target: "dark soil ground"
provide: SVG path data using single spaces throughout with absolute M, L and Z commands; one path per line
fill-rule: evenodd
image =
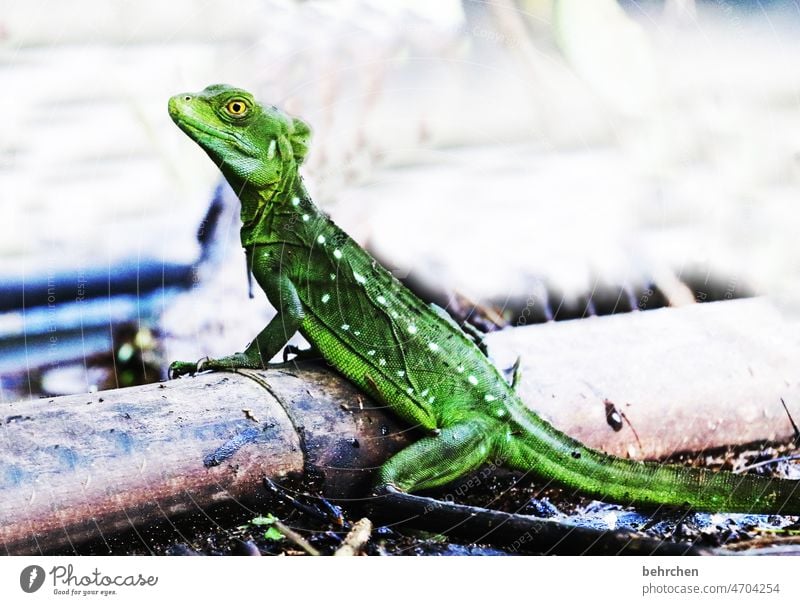
M 591 500 L 555 487 L 542 487 L 541 483 L 515 473 L 498 469 L 473 486 L 466 494 L 438 493 L 439 498 L 453 498 L 456 502 L 549 519 L 576 526 L 591 527 L 604 531 L 625 531 L 667 542 L 678 542 L 745 554 L 800 554 L 800 519 L 786 516 L 738 514 L 712 514 L 678 510 L 647 511 Z M 341 510 L 344 526 L 327 518 L 317 498 L 308 498 L 297 506 L 278 496 L 269 510 L 260 511 L 261 519 L 247 511 L 203 512 L 179 522 L 167 522 L 143 532 L 124 534 L 107 541 L 86 546 L 80 552 L 84 554 L 105 554 L 203 556 L 224 555 L 260 556 L 264 555 L 303 556 L 308 554 L 304 541 L 321 554 L 333 554 L 341 545 L 351 524 L 361 518 L 363 511 L 355 504 Z M 517 549 L 493 544 L 491 532 L 481 544 L 464 543 L 455 538 L 421 531 L 396 523 L 390 527 L 376 526 L 362 552 L 367 555 L 499 556 L 518 554 L 552 554 L 532 541 Z M 713 469 L 742 470 L 773 477 L 796 478 L 799 473 L 797 463 L 791 459 L 800 456 L 800 448 L 795 444 L 781 444 L 736 451 L 715 452 L 701 456 L 678 456 L 671 462 L 705 466 Z M 269 522 L 272 517 L 301 536 L 300 541 L 287 537 Z M 309 513 L 313 507 L 320 511 L 319 515 Z

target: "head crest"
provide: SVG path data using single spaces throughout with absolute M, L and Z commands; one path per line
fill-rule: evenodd
M 302 164 L 308 151 L 311 137 L 311 129 L 306 123 L 298 118 L 291 118 L 291 123 L 289 127 L 289 140 L 291 145 L 293 157 L 298 165 Z

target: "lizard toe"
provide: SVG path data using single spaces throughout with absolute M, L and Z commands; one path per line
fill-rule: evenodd
M 170 364 L 167 375 L 170 380 L 186 375 L 193 374 L 196 369 L 196 364 L 192 362 L 176 361 Z
M 197 361 L 195 365 L 194 373 L 199 373 L 210 369 L 210 363 L 211 359 L 207 355 Z

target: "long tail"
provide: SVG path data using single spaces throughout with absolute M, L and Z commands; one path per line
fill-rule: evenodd
M 530 411 L 526 409 L 515 420 L 522 420 L 521 415 L 527 416 L 522 434 L 513 437 L 499 448 L 506 458 L 505 463 L 520 470 L 530 471 L 595 497 L 631 504 L 684 507 L 713 512 L 738 512 L 760 514 L 800 514 L 800 481 L 776 479 L 649 462 L 634 461 L 611 456 L 586 447 L 572 438 L 562 433 Z

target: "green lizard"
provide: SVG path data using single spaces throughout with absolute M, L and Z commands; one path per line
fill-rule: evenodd
M 241 200 L 241 239 L 251 271 L 278 313 L 244 351 L 217 359 L 172 363 L 171 376 L 206 370 L 263 368 L 298 330 L 335 369 L 377 400 L 391 407 L 399 416 L 428 434 L 391 458 L 380 468 L 378 484 L 386 492 L 410 492 L 445 485 L 491 460 L 553 480 L 592 496 L 628 504 L 677 506 L 712 511 L 800 514 L 800 482 L 621 459 L 588 448 L 557 430 L 526 407 L 510 385 L 477 346 L 442 310 L 425 304 L 399 282 L 312 203 L 298 170 L 309 147 L 310 129 L 304 122 L 268 105 L 259 104 L 249 92 L 224 85 L 212 85 L 201 92 L 173 96 L 168 108 L 173 121 L 213 159 Z

